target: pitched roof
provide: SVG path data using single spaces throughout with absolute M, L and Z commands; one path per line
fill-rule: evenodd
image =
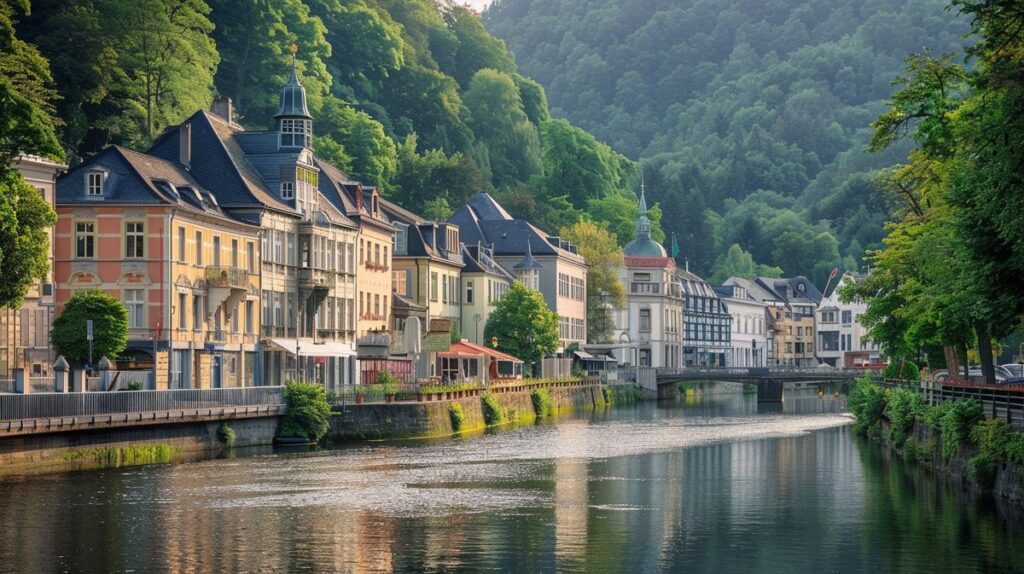
M 500 264 L 489 256 L 486 249 L 478 245 L 468 245 L 462 244 L 463 256 L 465 263 L 463 273 L 488 273 L 499 276 L 510 281 L 514 279 L 513 275 Z
M 235 219 L 244 223 L 251 222 L 232 217 L 222 209 L 216 197 L 179 165 L 169 161 L 116 146 L 112 146 L 57 179 L 56 204 L 61 205 L 100 205 L 107 204 L 170 205 L 183 209 L 227 219 Z M 82 173 L 100 170 L 106 175 L 101 199 L 85 195 L 85 180 Z

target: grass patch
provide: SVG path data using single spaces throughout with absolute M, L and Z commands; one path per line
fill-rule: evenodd
M 175 455 L 180 453 L 181 449 L 170 445 L 158 444 L 156 445 L 145 445 L 74 450 L 65 453 L 64 460 L 70 462 L 82 462 L 106 468 L 115 468 L 138 465 L 151 464 L 164 464 L 172 462 Z
M 218 440 L 229 447 L 234 445 L 236 438 L 236 432 L 226 422 L 222 422 L 218 428 L 217 435 Z
M 552 415 L 552 402 L 549 391 L 546 389 L 535 389 L 531 391 L 531 399 L 536 417 L 544 417 Z
M 460 433 L 464 427 L 465 417 L 462 407 L 460 403 L 452 403 L 449 407 L 449 414 L 453 431 L 456 433 Z
M 609 404 L 614 404 L 625 405 L 637 403 L 643 400 L 643 394 L 641 388 L 635 385 L 616 385 L 605 388 L 607 393 L 606 397 Z
M 481 397 L 481 403 L 485 424 L 489 426 L 503 425 L 508 419 L 507 412 L 498 399 L 493 393 L 485 392 Z

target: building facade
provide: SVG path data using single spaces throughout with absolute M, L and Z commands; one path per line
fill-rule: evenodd
M 727 280 L 726 285 L 738 284 L 744 286 L 754 298 L 766 304 L 767 320 L 767 333 L 770 337 L 770 347 L 768 357 L 768 366 L 777 365 L 803 367 L 814 367 L 817 363 L 815 341 L 815 311 L 821 299 L 821 294 L 817 289 L 806 277 L 797 276 L 792 278 L 773 278 L 759 277 L 751 281 L 734 278 Z
M 215 388 L 253 385 L 256 381 L 257 343 L 260 316 L 259 237 L 259 227 L 229 216 L 219 205 L 215 197 L 178 164 L 114 146 L 71 170 L 58 181 L 56 198 L 58 218 L 55 236 L 54 272 L 58 313 L 77 290 L 99 289 L 122 301 L 128 310 L 128 345 L 122 357 L 108 358 L 156 369 L 155 388 Z
M 483 192 L 475 195 L 464 205 L 458 208 L 448 221 L 458 226 L 464 243 L 488 246 L 496 262 L 516 274 L 515 266 L 521 264 L 529 251 L 530 257 L 539 267 L 528 274 L 536 289 L 542 293 L 549 308 L 559 316 L 559 336 L 563 349 L 572 343 L 585 344 L 587 331 L 586 318 L 586 262 L 572 243 L 557 236 L 550 235 L 524 220 L 514 218 L 488 194 Z
M 716 289 L 732 318 L 731 339 L 731 350 L 726 363 L 731 367 L 767 367 L 768 345 L 766 304 L 754 298 L 744 286 L 733 284 Z
M 50 332 L 54 316 L 53 231 L 49 230 L 48 235 L 49 243 L 47 248 L 49 268 L 46 279 L 31 286 L 25 294 L 24 301 L 20 308 L 0 308 L 0 379 L 13 378 L 12 368 L 25 368 L 28 376 L 50 376 L 55 358 L 50 345 Z M 41 157 L 22 155 L 14 161 L 14 166 L 29 185 L 35 188 L 51 207 L 55 206 L 55 184 L 58 174 L 65 170 L 66 166 Z
M 859 300 L 846 303 L 839 298 L 838 290 L 843 286 L 863 279 L 863 277 L 848 272 L 841 277 L 836 287 L 828 296 L 823 298 L 816 311 L 816 329 L 818 340 L 818 360 L 834 367 L 847 368 L 881 367 L 886 361 L 877 344 L 867 341 L 866 330 L 860 323 L 860 317 L 867 309 L 867 305 Z
M 462 279 L 461 320 L 463 337 L 476 345 L 487 345 L 483 338 L 487 321 L 496 304 L 507 292 L 514 278 L 512 274 L 494 260 L 492 249 L 478 244 L 473 245 L 463 245 L 463 258 L 465 265 L 462 271 Z
M 613 311 L 614 326 L 615 356 L 619 362 L 637 366 L 676 367 L 682 365 L 684 313 L 685 299 L 674 259 L 666 255 L 665 249 L 651 238 L 651 225 L 646 213 L 646 202 L 642 189 L 639 206 L 635 238 L 624 247 L 624 264 L 619 275 L 626 294 L 625 307 Z
M 681 285 L 685 301 L 683 332 L 683 365 L 690 367 L 724 367 L 728 365 L 728 357 L 731 352 L 731 327 L 732 317 L 719 295 L 705 280 L 685 269 L 676 269 L 676 275 Z
M 364 205 L 363 187 L 313 155 L 313 119 L 307 109 L 304 90 L 293 67 L 290 80 L 283 86 L 273 131 L 247 131 L 234 121 L 231 100 L 217 100 L 211 113 L 199 111 L 179 126 L 166 131 L 154 144 L 149 153 L 187 169 L 188 173 L 215 197 L 222 209 L 235 218 L 260 228 L 260 360 L 261 384 L 276 385 L 291 379 L 319 382 L 330 390 L 357 382 L 356 338 L 359 331 L 387 330 L 389 313 L 391 228 L 379 213 Z M 371 206 L 376 207 L 376 190 L 369 190 Z

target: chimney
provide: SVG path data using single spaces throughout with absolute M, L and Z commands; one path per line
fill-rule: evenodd
M 212 113 L 220 117 L 230 124 L 234 124 L 233 115 L 233 103 L 230 97 L 222 97 L 214 100 L 211 107 Z
M 187 168 L 190 168 L 191 158 L 191 123 L 184 123 L 179 126 L 179 162 Z

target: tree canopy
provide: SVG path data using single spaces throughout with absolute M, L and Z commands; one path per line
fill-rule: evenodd
M 488 318 L 484 330 L 484 340 L 489 341 L 496 336 L 498 343 L 497 349 L 530 363 L 538 363 L 545 355 L 556 351 L 559 343 L 558 332 L 558 318 L 554 311 L 548 309 L 543 297 L 540 293 L 527 287 L 518 281 L 514 281 L 508 291 L 498 302 Z
M 127 345 L 128 318 L 127 309 L 121 301 L 99 290 L 78 291 L 69 298 L 60 314 L 54 319 L 51 337 L 57 354 L 64 356 L 70 363 L 84 365 L 89 361 L 89 342 L 87 338 L 87 320 L 93 320 L 92 360 L 94 366 L 103 356 L 115 362 Z
M 955 50 L 967 28 L 967 20 L 946 9 L 947 0 L 814 1 L 806 0 L 498 0 L 483 14 L 486 27 L 514 51 L 520 70 L 545 86 L 553 117 L 566 119 L 629 158 L 641 159 L 649 198 L 665 210 L 665 232 L 676 232 L 682 254 L 695 272 L 710 275 L 736 243 L 757 263 L 781 267 L 786 274 L 804 274 L 822 286 L 832 268 L 862 269 L 865 250 L 879 248 L 890 203 L 873 186 L 878 172 L 904 157 L 911 145 L 902 141 L 882 153 L 864 154 L 873 134 L 867 124 L 883 111 L 906 54 L 926 47 L 936 54 Z M 594 190 L 595 186 L 572 186 L 571 192 Z M 764 192 L 775 196 L 771 202 L 761 201 Z M 553 176 L 545 161 L 545 177 Z

